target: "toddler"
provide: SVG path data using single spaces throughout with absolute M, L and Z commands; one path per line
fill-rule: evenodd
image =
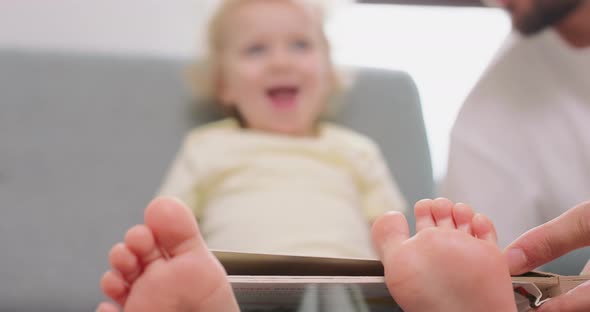
M 351 130 L 320 121 L 330 97 L 338 88 L 328 42 L 323 30 L 321 14 L 318 8 L 302 0 L 225 0 L 209 24 L 209 51 L 206 70 L 198 73 L 206 76 L 200 80 L 200 92 L 212 97 L 229 114 L 229 118 L 200 127 L 189 133 L 161 189 L 160 194 L 178 197 L 191 208 L 209 248 L 235 251 L 342 257 L 376 258 L 370 240 L 370 225 L 375 218 L 389 210 L 404 211 L 405 203 L 375 143 L 368 138 Z

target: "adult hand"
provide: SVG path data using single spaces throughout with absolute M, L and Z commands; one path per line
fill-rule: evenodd
M 590 245 L 590 202 L 585 202 L 575 207 L 553 220 L 529 231 L 524 234 L 506 248 L 505 255 L 511 274 L 515 275 L 524 273 L 559 257 L 573 250 Z M 536 311 L 558 311 L 562 312 L 579 311 L 590 311 L 590 282 L 586 282 L 565 294 L 554 298 L 544 304 Z M 582 275 L 590 274 L 590 261 L 583 270 Z

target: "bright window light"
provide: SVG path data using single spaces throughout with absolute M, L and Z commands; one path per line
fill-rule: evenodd
M 487 8 L 452 8 L 424 6 L 383 5 L 369 4 L 353 4 L 339 8 L 328 18 L 327 31 L 333 46 L 334 58 L 337 64 L 402 70 L 408 72 L 414 79 L 419 90 L 432 158 L 435 179 L 440 180 L 444 175 L 446 170 L 450 131 L 460 107 L 471 89 L 492 59 L 510 32 L 510 20 L 502 10 Z

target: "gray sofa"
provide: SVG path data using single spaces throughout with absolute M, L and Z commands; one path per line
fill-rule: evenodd
M 182 74 L 187 62 L 183 60 L 0 50 L 0 205 L 2 213 L 0 222 L 0 311 L 91 311 L 102 298 L 98 284 L 100 276 L 108 266 L 107 253 L 111 245 L 121 239 L 127 227 L 142 221 L 142 209 L 152 197 L 188 129 L 217 117 L 210 112 L 192 110 Z M 392 171 L 409 203 L 434 194 L 429 154 L 416 87 L 408 75 L 398 72 L 367 69 L 361 69 L 356 85 L 343 98 L 345 103 L 336 120 L 374 138 L 381 146 Z

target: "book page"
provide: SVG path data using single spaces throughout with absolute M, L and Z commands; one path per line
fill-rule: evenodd
M 402 311 L 391 297 L 384 281 L 382 263 L 376 259 L 354 259 L 311 257 L 284 255 L 240 253 L 228 251 L 213 251 L 226 270 L 242 311 L 320 311 L 324 312 L 373 311 Z M 589 280 L 589 276 L 563 276 L 539 272 L 531 272 L 525 275 L 512 277 L 518 311 L 531 311 L 532 307 L 537 307 L 547 300 L 571 289 Z

